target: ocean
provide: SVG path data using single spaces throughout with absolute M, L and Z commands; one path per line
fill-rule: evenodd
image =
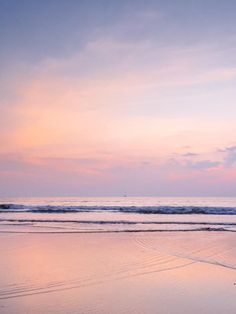
M 236 232 L 236 198 L 176 197 L 42 197 L 40 198 L 0 198 L 0 232 L 25 233 L 99 233 L 132 232 L 164 232 L 215 231 Z

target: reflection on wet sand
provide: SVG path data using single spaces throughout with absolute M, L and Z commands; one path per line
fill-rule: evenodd
M 66 313 L 160 313 L 156 310 L 157 306 L 161 313 L 182 313 L 184 309 L 196 313 L 219 313 L 227 303 L 228 313 L 234 313 L 236 309 L 234 280 L 236 263 L 235 235 L 227 233 L 214 233 L 201 232 L 197 233 L 164 233 L 114 234 L 59 234 L 1 235 L 1 252 L 0 269 L 1 275 L 0 298 L 1 313 Z M 220 295 L 220 300 L 208 301 L 216 295 Z M 199 297 L 206 308 L 199 308 Z

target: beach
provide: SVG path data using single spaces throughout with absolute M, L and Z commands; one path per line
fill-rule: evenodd
M 232 232 L 217 232 L 192 231 L 188 232 L 148 232 L 124 233 L 0 233 L 0 248 L 1 255 L 0 264 L 0 314 L 19 314 L 32 313 L 36 314 L 51 313 L 105 313 L 109 314 L 118 313 L 208 313 L 235 313 L 236 309 L 235 297 L 236 293 L 236 234 Z

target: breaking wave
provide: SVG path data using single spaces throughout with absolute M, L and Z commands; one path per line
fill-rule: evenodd
M 110 212 L 130 213 L 151 214 L 179 214 L 177 215 L 186 214 L 195 214 L 218 215 L 236 215 L 236 207 L 230 207 L 196 206 L 80 206 L 72 206 L 50 205 L 33 205 L 11 204 L 0 204 L 0 213 L 7 212 L 21 212 L 44 213 L 66 213 L 89 212 L 103 211 Z

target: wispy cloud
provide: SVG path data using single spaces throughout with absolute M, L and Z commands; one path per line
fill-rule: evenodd
M 229 146 L 235 139 L 235 96 L 236 64 L 232 57 L 236 47 L 230 33 L 225 40 L 220 36 L 217 41 L 204 35 L 197 41 L 194 31 L 189 39 L 184 41 L 178 31 L 178 24 L 171 22 L 173 12 L 159 8 L 134 8 L 126 5 L 118 16 L 108 25 L 101 23 L 93 27 L 88 36 L 66 53 L 44 55 L 40 58 L 29 61 L 19 62 L 17 67 L 9 72 L 4 84 L 5 91 L 0 103 L 0 139 L 2 144 L 0 148 L 0 170 L 5 179 L 15 177 L 23 179 L 24 175 L 35 181 L 39 178 L 42 186 L 54 183 L 60 185 L 55 178 L 64 176 L 69 185 L 84 190 L 87 183 L 91 189 L 104 182 L 109 186 L 122 188 L 127 182 L 130 188 L 134 185 L 139 191 L 144 184 L 149 189 L 155 186 L 164 191 L 178 182 L 182 184 L 181 189 L 189 188 L 187 183 L 191 179 L 192 190 L 206 182 L 212 186 L 216 183 L 206 181 L 206 177 L 213 178 L 219 183 L 234 180 L 233 172 L 236 162 L 236 146 Z M 215 147 L 223 147 L 221 151 L 216 151 Z M 168 20 L 169 30 L 164 29 Z

